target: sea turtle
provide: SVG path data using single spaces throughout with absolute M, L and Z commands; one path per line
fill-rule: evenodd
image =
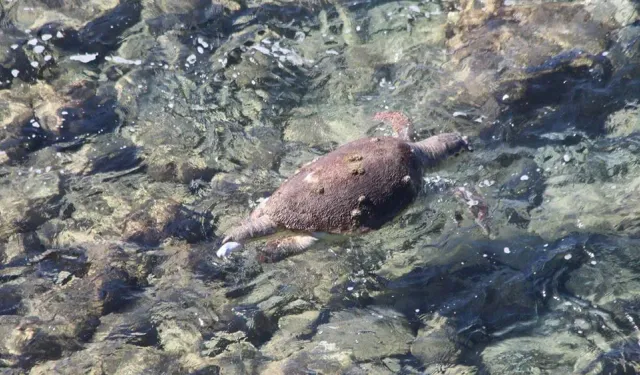
M 336 235 L 358 234 L 377 229 L 392 219 L 409 205 L 421 190 L 423 173 L 436 167 L 447 158 L 472 149 L 466 137 L 456 133 L 439 134 L 418 142 L 411 142 L 412 128 L 411 122 L 400 112 L 380 112 L 373 119 L 390 122 L 395 136 L 361 138 L 343 145 L 329 153 L 303 166 L 287 180 L 265 201 L 258 206 L 243 223 L 230 229 L 226 234 L 216 255 L 223 258 L 233 251 L 242 248 L 247 241 L 277 234 L 277 239 L 270 241 L 263 250 L 263 261 L 272 261 L 305 251 L 320 239 Z

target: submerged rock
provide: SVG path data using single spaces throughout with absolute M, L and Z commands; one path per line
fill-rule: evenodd
M 0 212 L 0 238 L 5 238 L 12 233 L 32 231 L 50 219 L 57 216 L 61 207 L 61 199 L 63 195 L 63 178 L 58 172 L 36 170 L 11 174 L 11 178 L 3 178 L 0 188 L 4 191 L 0 196 L 0 204 L 3 208 Z
M 456 20 L 451 23 L 451 36 L 447 41 L 447 46 L 452 55 L 450 67 L 452 87 L 460 88 L 455 92 L 457 101 L 466 102 L 480 109 L 490 122 L 500 116 L 499 110 L 507 105 L 518 113 L 556 103 L 577 86 L 585 83 L 594 87 L 601 87 L 611 75 L 611 67 L 607 58 L 599 55 L 608 45 L 608 33 L 612 28 L 596 21 L 581 3 L 544 3 L 533 6 L 523 5 L 506 6 L 495 0 L 476 8 L 472 1 L 461 3 L 462 10 Z M 504 130 L 508 132 L 519 132 L 517 128 Z
M 543 339 L 526 337 L 507 339 L 486 348 L 482 353 L 482 362 L 492 374 L 512 374 L 518 372 L 544 374 L 573 373 L 576 362 L 583 356 L 583 352 L 573 349 L 577 347 L 582 347 L 586 344 L 584 339 L 565 333 L 557 333 Z
M 311 341 L 317 344 L 333 345 L 350 354 L 358 361 L 364 361 L 405 354 L 409 352 L 409 342 L 413 339 L 413 335 L 405 318 L 399 313 L 389 309 L 375 308 L 363 310 L 353 309 L 333 313 L 328 323 L 318 326 L 316 334 Z
M 420 360 L 423 365 L 428 368 L 446 368 L 457 364 L 461 351 L 457 342 L 455 328 L 448 325 L 446 318 L 436 316 L 433 320 L 429 321 L 424 329 L 419 330 L 418 334 L 411 346 L 411 354 Z
M 308 373 L 309 369 L 327 374 L 343 374 L 354 365 L 353 358 L 346 351 L 335 344 L 323 341 L 306 344 L 303 350 L 297 352 L 288 358 L 280 361 L 270 363 L 264 366 L 263 373 L 266 374 L 283 375 L 288 374 L 303 374 Z
M 292 355 L 305 348 L 307 341 L 301 338 L 313 334 L 313 323 L 320 317 L 320 312 L 316 311 L 307 311 L 300 314 L 288 315 L 280 319 L 278 323 L 279 330 L 274 335 L 261 349 L 264 354 L 276 360 L 280 360 Z
M 155 200 L 146 202 L 135 211 L 131 213 L 124 219 L 123 228 L 123 236 L 126 240 L 141 244 L 156 245 L 166 238 L 171 237 L 182 238 L 191 243 L 203 240 L 212 235 L 212 228 L 210 224 L 211 216 L 204 214 L 200 215 L 177 203 L 169 200 L 162 201 Z
M 635 198 L 640 187 L 640 180 L 635 179 L 625 181 L 600 183 L 602 184 L 580 184 L 579 189 L 574 185 L 551 186 L 546 189 L 544 203 L 537 209 L 532 212 L 530 230 L 539 234 L 553 237 L 574 231 L 585 231 L 604 234 L 623 233 L 634 236 L 640 234 L 639 228 L 635 218 L 638 214 Z
M 637 229 L 637 86 L 637 8 L 627 0 L 535 4 L 528 2 L 363 3 L 269 3 L 189 0 L 57 1 L 28 0 L 3 4 L 0 74 L 0 365 L 18 373 L 308 374 L 374 374 L 559 372 L 633 370 L 638 350 L 632 343 L 638 308 L 634 269 Z M 302 164 L 351 139 L 387 131 L 371 116 L 378 111 L 403 109 L 415 120 L 420 137 L 451 130 L 479 135 L 478 153 L 467 163 L 428 177 L 424 195 L 405 214 L 380 233 L 274 265 L 256 264 L 247 253 L 224 263 L 215 257 L 215 235 L 260 202 Z M 485 199 L 500 235 L 490 239 L 454 215 L 448 189 L 471 184 Z M 264 244 L 257 242 L 246 249 L 249 254 Z
M 605 126 L 609 137 L 622 137 L 629 136 L 640 131 L 640 106 L 636 104 L 630 104 L 629 106 L 613 113 L 607 118 L 606 124 Z
M 168 354 L 159 349 L 107 342 L 105 343 L 88 345 L 86 349 L 77 352 L 64 359 L 49 362 L 35 366 L 30 373 L 35 374 L 74 374 L 87 372 L 100 372 L 109 374 L 126 373 L 147 373 L 186 374 L 199 373 L 196 371 L 207 369 L 206 373 L 217 374 L 217 368 L 211 364 L 194 369 L 187 364 L 183 364 L 176 356 Z
M 110 95 L 102 93 L 94 82 L 86 80 L 78 80 L 71 83 L 62 83 L 60 88 L 40 83 L 9 92 L 0 92 L 0 94 L 13 110 L 0 130 L 0 150 L 11 160 L 18 163 L 28 159 L 30 153 L 55 144 L 61 146 L 59 151 L 71 149 L 90 137 L 113 131 L 120 125 L 120 118 L 117 112 L 117 105 Z M 30 103 L 31 110 L 20 110 L 26 103 Z

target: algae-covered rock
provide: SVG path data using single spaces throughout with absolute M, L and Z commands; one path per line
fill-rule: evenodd
M 452 23 L 452 36 L 447 42 L 447 47 L 453 53 L 451 68 L 452 84 L 460 87 L 458 98 L 481 107 L 494 100 L 507 103 L 533 101 L 538 90 L 548 92 L 556 83 L 553 77 L 555 73 L 560 73 L 568 79 L 576 72 L 591 69 L 600 64 L 595 57 L 607 47 L 609 28 L 592 19 L 581 3 L 546 3 L 535 5 L 518 5 L 507 7 L 496 1 L 488 2 L 484 7 L 474 8 L 473 1 L 462 3 L 463 10 L 457 22 Z M 553 59 L 571 51 L 581 51 L 565 57 Z M 539 87 L 547 85 L 549 90 Z
M 66 358 L 37 365 L 31 370 L 29 374 L 57 374 L 98 373 L 112 374 L 129 373 L 143 374 L 148 373 L 182 374 L 193 373 L 198 373 L 181 364 L 178 358 L 155 348 L 107 342 L 105 343 L 88 345 L 84 350 L 75 353 Z M 202 366 L 208 369 L 205 373 L 216 374 L 218 370 L 212 365 Z
M 58 172 L 37 170 L 28 172 L 13 173 L 3 178 L 0 187 L 3 191 L 0 202 L 3 208 L 0 212 L 0 238 L 5 238 L 14 232 L 21 232 L 33 230 L 50 219 L 58 215 L 61 205 L 61 200 L 63 193 L 63 178 Z
M 482 359 L 484 364 L 493 375 L 512 374 L 516 372 L 524 372 L 532 374 L 543 374 L 572 373 L 575 365 L 583 354 L 572 349 L 586 344 L 584 339 L 564 332 L 560 332 L 545 338 L 533 338 L 527 337 L 507 339 L 486 348 L 482 353 Z
M 640 107 L 636 105 L 631 105 L 613 113 L 607 118 L 606 127 L 607 132 L 610 137 L 624 137 L 640 131 Z
M 313 334 L 313 324 L 318 318 L 321 312 L 315 311 L 307 311 L 299 314 L 288 315 L 280 319 L 278 323 L 279 330 L 274 335 L 261 349 L 264 354 L 277 360 L 283 359 L 298 352 L 306 346 L 307 341 L 301 338 Z
M 449 367 L 457 363 L 461 352 L 456 336 L 455 329 L 447 324 L 447 319 L 442 317 L 436 317 L 427 323 L 426 327 L 418 331 L 418 335 L 411 345 L 411 354 L 420 360 L 424 366 L 443 367 Z
M 343 373 L 354 365 L 352 356 L 334 343 L 323 341 L 307 343 L 304 349 L 297 352 L 288 358 L 280 361 L 271 362 L 263 367 L 262 374 L 272 374 L 276 375 L 295 374 L 303 374 L 307 372 L 311 369 L 327 374 L 337 375 Z

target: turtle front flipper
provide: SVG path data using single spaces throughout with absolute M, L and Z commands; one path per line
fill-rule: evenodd
M 225 243 L 217 250 L 216 255 L 219 257 L 226 257 L 232 252 L 242 248 L 244 244 L 237 242 L 236 242 L 230 241 L 232 242 L 227 242 Z
M 263 263 L 269 263 L 276 262 L 288 257 L 299 254 L 306 251 L 319 241 L 319 239 L 310 235 L 297 235 L 273 240 L 268 242 L 265 247 L 258 256 L 259 261 Z
M 489 215 L 489 207 L 483 196 L 481 195 L 473 188 L 458 187 L 453 190 L 454 197 L 465 206 L 468 213 L 473 219 L 475 222 L 481 229 L 487 237 L 492 238 L 495 236 L 492 230 Z
M 222 241 L 221 246 L 216 253 L 218 257 L 226 257 L 233 251 L 240 250 L 245 242 L 254 238 L 266 236 L 270 235 L 276 232 L 278 228 L 277 224 L 267 215 L 256 217 L 251 217 L 239 226 L 231 229 L 226 235 Z
M 391 126 L 394 136 L 410 143 L 412 137 L 414 136 L 414 131 L 412 121 L 406 115 L 401 112 L 395 111 L 385 111 L 376 113 L 373 117 L 374 120 L 381 121 Z

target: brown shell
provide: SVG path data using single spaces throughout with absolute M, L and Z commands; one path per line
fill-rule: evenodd
M 407 143 L 399 139 L 390 137 L 360 139 L 343 145 L 332 152 L 305 166 L 280 186 L 261 209 L 259 215 L 267 215 L 280 226 L 291 230 L 304 231 L 319 231 L 332 233 L 363 232 L 372 229 L 377 229 L 392 218 L 413 201 L 421 185 L 422 174 L 419 161 Z

